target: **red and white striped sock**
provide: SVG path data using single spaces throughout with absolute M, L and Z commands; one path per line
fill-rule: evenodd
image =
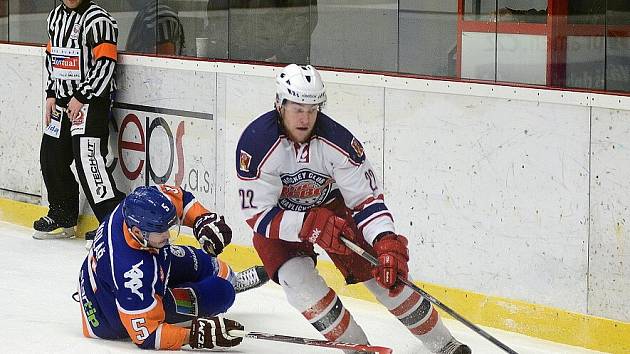
M 364 344 L 367 344 L 367 339 L 365 334 L 355 321 L 352 316 L 343 304 L 335 292 L 330 287 L 328 293 L 308 309 L 302 312 L 303 316 L 327 339 L 331 341 L 339 341 Z
M 303 314 L 306 319 L 327 339 L 333 341 L 341 341 L 362 344 L 368 344 L 367 338 L 363 330 L 358 325 L 335 292 L 329 288 L 314 266 L 312 259 L 304 257 L 290 259 L 278 270 L 278 277 L 290 304 Z
M 378 285 L 374 279 L 364 282 L 366 286 L 385 307 L 402 323 L 408 328 L 410 332 L 423 342 L 423 344 L 433 352 L 436 352 L 445 346 L 452 338 L 450 331 L 444 326 L 438 313 L 430 302 L 418 294 L 407 287 L 398 295 L 390 298 L 388 290 Z

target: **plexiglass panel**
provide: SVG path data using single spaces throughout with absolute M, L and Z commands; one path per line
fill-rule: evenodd
M 567 49 L 566 64 L 566 87 L 597 89 L 604 89 L 605 85 L 606 35 L 605 16 L 606 0 L 575 0 L 568 3 Z
M 497 0 L 496 20 L 497 22 L 510 23 L 538 23 L 543 24 L 547 22 L 547 0 Z
M 8 23 L 9 6 L 8 0 L 0 0 L 0 41 L 7 41 L 8 39 L 8 28 L 9 30 Z
M 229 58 L 237 60 L 249 60 L 284 63 L 310 63 L 311 34 L 318 24 L 318 1 L 300 0 L 277 1 L 267 0 L 251 1 L 239 0 L 230 0 L 229 19 Z
M 9 25 L 8 36 L 10 41 L 32 43 L 47 43 L 46 20 L 48 13 L 57 5 L 54 0 L 9 0 L 9 14 L 8 21 Z
M 168 56 L 198 57 L 204 59 L 310 64 L 322 67 L 342 68 L 488 81 L 630 92 L 630 1 L 620 0 L 288 0 L 97 0 L 98 4 L 111 13 L 117 21 L 119 29 L 118 47 L 121 52 Z M 0 0 L 0 40 L 43 44 L 47 41 L 46 18 L 50 10 L 62 2 L 58 0 Z
M 630 91 L 630 1 L 626 0 L 607 0 L 607 12 L 606 12 L 608 36 L 606 43 L 606 89 L 617 91 Z
M 350 0 L 319 0 L 317 4 L 317 24 L 312 34 L 311 52 L 312 56 L 311 62 L 315 65 L 323 66 L 383 71 L 398 71 L 398 1 L 386 0 L 366 0 L 362 1 Z
M 457 46 L 457 1 L 431 0 L 422 1 L 408 0 L 401 0 L 399 11 L 399 72 L 435 76 L 456 77 Z

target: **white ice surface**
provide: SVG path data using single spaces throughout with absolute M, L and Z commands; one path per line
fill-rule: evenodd
M 79 305 L 70 297 L 76 288 L 78 271 L 86 253 L 83 240 L 35 240 L 30 237 L 32 230 L 0 221 L 0 239 L 3 243 L 0 252 L 0 353 L 139 353 L 140 349 L 129 341 L 111 341 L 85 338 L 82 334 Z M 322 338 L 288 303 L 280 287 L 275 284 L 268 284 L 263 287 L 237 295 L 236 301 L 227 316 L 243 323 L 247 330 L 316 338 Z M 367 334 L 372 344 L 391 347 L 396 354 L 427 353 L 423 346 L 409 332 L 378 304 L 349 298 L 343 298 L 344 303 Z M 490 328 L 483 328 L 519 353 L 596 353 L 589 350 L 554 343 Z M 227 352 L 235 353 L 343 353 L 338 350 L 250 339 L 245 339 L 242 344 Z M 458 339 L 471 347 L 474 353 L 504 353 L 500 349 L 454 320 L 444 321 Z

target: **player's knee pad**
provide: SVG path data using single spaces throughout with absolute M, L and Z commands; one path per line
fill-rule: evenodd
M 284 263 L 278 270 L 278 278 L 280 285 L 284 288 L 302 288 L 306 284 L 313 282 L 319 275 L 316 270 L 313 260 L 308 257 L 295 257 Z
M 278 271 L 278 279 L 286 294 L 289 302 L 295 307 L 299 309 L 307 308 L 317 301 L 324 297 L 329 291 L 328 287 L 315 268 L 314 261 L 309 257 L 297 257 L 289 260 L 282 265 Z
M 220 277 L 208 277 L 195 284 L 195 290 L 198 297 L 199 309 L 199 315 L 204 316 L 214 316 L 225 312 L 233 305 L 235 298 L 235 291 L 231 282 Z

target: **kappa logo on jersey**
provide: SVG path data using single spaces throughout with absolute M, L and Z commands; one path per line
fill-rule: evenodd
M 130 289 L 132 293 L 137 295 L 141 300 L 144 300 L 144 296 L 139 290 L 143 285 L 142 281 L 143 273 L 140 267 L 144 263 L 141 261 L 135 265 L 133 265 L 131 269 L 124 273 L 124 277 L 129 280 L 124 283 L 125 288 Z
M 360 142 L 355 138 L 353 136 L 352 142 L 351 140 L 351 145 L 354 150 L 357 154 L 358 157 L 362 157 L 364 153 L 364 149 Z
M 279 205 L 286 210 L 297 211 L 302 212 L 307 210 L 322 203 L 331 191 L 333 186 L 333 178 L 311 170 L 301 170 L 293 174 L 281 175 L 283 186 L 279 202 Z
M 246 152 L 242 150 L 240 152 L 240 159 L 239 157 L 240 165 L 240 170 L 244 172 L 249 172 L 250 165 L 252 157 L 251 155 Z

